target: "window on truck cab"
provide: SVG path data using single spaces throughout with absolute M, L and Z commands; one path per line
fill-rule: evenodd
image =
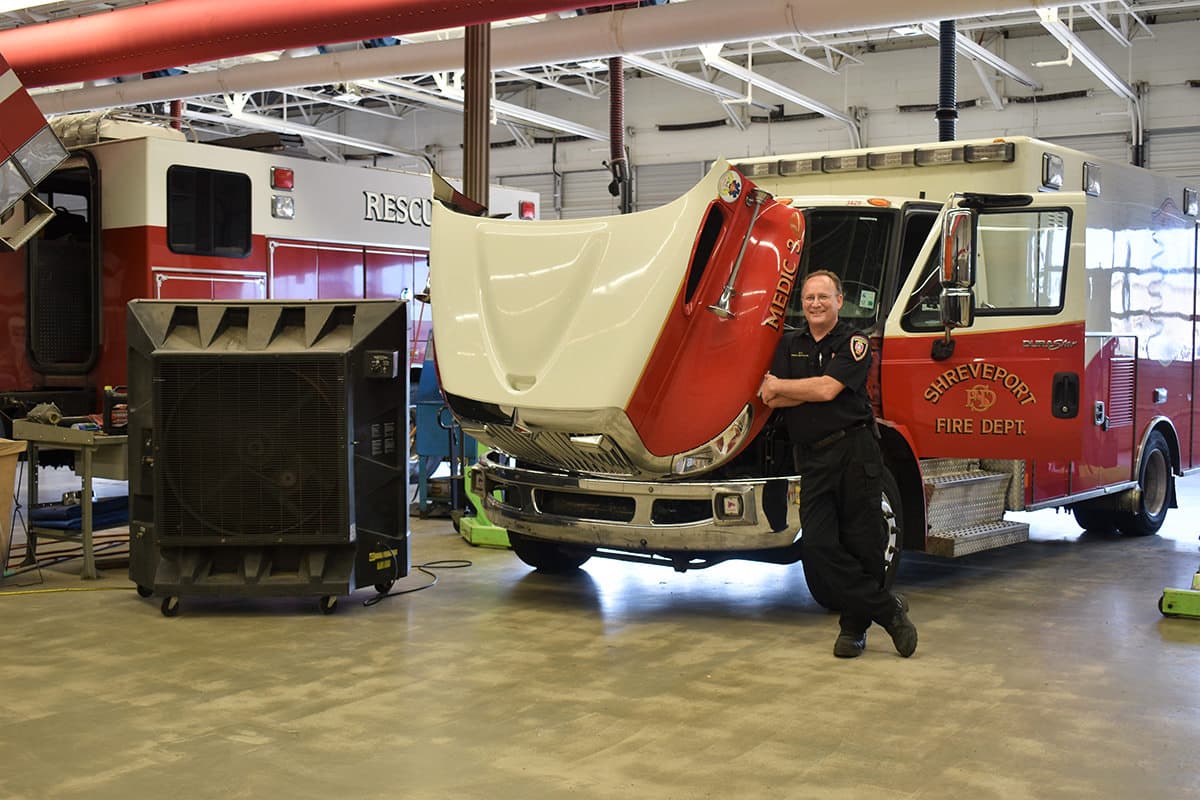
M 892 234 L 897 221 L 897 211 L 893 209 L 854 207 L 831 209 L 810 209 L 805 212 L 805 239 L 799 272 L 802 276 L 821 269 L 833 271 L 842 280 L 844 304 L 839 317 L 860 329 L 867 329 L 876 322 L 883 304 L 883 284 L 892 242 Z M 795 327 L 804 320 L 799 283 L 792 295 L 785 322 L 788 327 Z
M 1070 237 L 1071 213 L 1069 209 L 1042 209 L 1037 211 L 1015 210 L 981 211 L 977 225 L 975 298 L 977 316 L 1050 315 L 1062 311 Z M 912 331 L 942 330 L 939 319 L 940 273 L 940 247 L 935 247 L 923 268 L 915 289 L 908 298 L 902 320 L 902 328 Z
M 182 254 L 242 258 L 247 257 L 251 250 L 251 181 L 245 174 L 172 164 L 167 171 L 167 237 L 169 250 Z

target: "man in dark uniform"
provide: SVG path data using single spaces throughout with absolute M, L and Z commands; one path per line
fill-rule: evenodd
M 840 632 L 834 647 L 835 656 L 849 658 L 862 655 L 868 629 L 873 621 L 887 630 L 898 653 L 907 658 L 917 649 L 917 630 L 907 617 L 907 601 L 883 588 L 886 534 L 881 507 L 883 465 L 871 403 L 865 388 L 872 358 L 867 338 L 837 316 L 843 304 L 841 283 L 836 274 L 823 270 L 808 274 L 801 289 L 806 326 L 784 335 L 759 392 L 768 407 L 783 409 L 801 483 L 800 515 L 806 572 L 822 582 L 841 609 Z

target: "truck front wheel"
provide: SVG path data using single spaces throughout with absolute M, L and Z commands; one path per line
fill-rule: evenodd
M 592 557 L 589 552 L 526 536 L 509 531 L 508 537 L 511 547 L 520 560 L 540 572 L 553 574 L 569 572 L 577 569 Z
M 901 495 L 898 485 L 890 470 L 884 467 L 881 477 L 882 491 L 881 505 L 886 536 L 884 559 L 884 570 L 883 587 L 890 589 L 894 581 L 901 557 L 903 536 L 903 525 Z M 841 605 L 834 590 L 818 575 L 809 569 L 808 561 L 802 561 L 810 594 L 819 605 L 832 611 L 841 611 Z

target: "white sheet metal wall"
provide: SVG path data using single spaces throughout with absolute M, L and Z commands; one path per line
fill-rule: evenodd
M 1129 135 L 1125 133 L 1109 133 L 1092 135 L 1060 137 L 1044 137 L 1048 141 L 1088 153 L 1103 159 L 1126 164 L 1130 163 L 1130 152 Z
M 566 219 L 615 214 L 619 212 L 618 201 L 608 191 L 611 175 L 608 170 L 570 171 L 562 175 L 561 197 L 556 204 L 555 191 L 555 176 L 551 173 L 514 175 L 499 178 L 500 185 L 540 192 L 539 214 L 542 219 Z M 634 171 L 634 209 L 638 211 L 654 208 L 675 200 L 693 187 L 704 175 L 705 163 L 698 161 L 669 164 L 635 166 Z
M 558 219 L 558 201 L 555 195 L 555 175 L 550 173 L 507 176 L 499 178 L 498 182 L 504 186 L 538 192 L 539 196 L 538 210 L 540 219 Z
M 677 199 L 693 187 L 704 176 L 704 163 L 698 161 L 671 164 L 635 166 L 635 210 L 642 211 L 663 205 Z
M 1177 177 L 1200 179 L 1200 130 L 1185 130 L 1156 133 L 1150 132 L 1145 136 L 1145 150 L 1146 168 Z M 1087 152 L 1103 158 L 1129 164 L 1130 154 L 1128 133 L 1069 137 L 1052 137 L 1050 141 Z
M 1148 167 L 1156 171 L 1182 178 L 1200 181 L 1200 129 L 1176 132 L 1153 134 L 1148 137 L 1146 149 Z
M 568 172 L 563 174 L 563 199 L 561 213 L 561 219 L 614 215 L 618 213 L 618 200 L 609 194 L 608 186 L 611 181 L 611 173 L 605 169 L 594 170 Z
M 568 171 L 562 175 L 562 196 L 557 207 L 554 194 L 555 176 L 551 173 L 508 176 L 498 179 L 502 185 L 536 191 L 542 196 L 539 211 L 542 219 L 567 219 L 614 214 L 618 213 L 618 202 L 607 192 L 611 176 L 607 170 Z M 709 165 L 700 161 L 634 166 L 635 210 L 642 211 L 657 207 L 677 199 L 701 180 Z M 1146 155 L 1148 168 L 1167 174 L 1200 180 L 1200 130 L 1154 134 L 1147 137 Z M 1066 137 L 1052 137 L 1047 140 L 1122 163 L 1129 163 L 1130 151 L 1128 134 L 1124 132 Z

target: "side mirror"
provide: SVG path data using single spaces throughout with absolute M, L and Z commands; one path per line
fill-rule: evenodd
M 968 209 L 950 209 L 946 214 L 943 223 L 942 239 L 941 284 L 943 288 L 953 288 L 968 289 L 974 285 L 975 279 L 974 212 Z
M 941 291 L 939 306 L 939 315 L 942 326 L 947 330 L 955 328 L 970 327 L 973 323 L 975 307 L 975 299 L 973 290 L 969 288 L 953 287 L 946 287 Z
M 4 224 L 0 227 L 0 251 L 15 251 L 21 248 L 55 217 L 55 211 L 35 194 L 31 193 L 25 196 L 25 219 L 14 218 L 6 219 Z
M 955 342 L 951 337 L 951 331 L 956 328 L 972 326 L 974 317 L 975 305 L 974 285 L 975 279 L 975 214 L 971 209 L 955 208 L 947 211 L 943 220 L 939 308 L 939 318 L 944 330 L 944 337 L 931 344 L 931 357 L 935 360 L 946 360 L 953 355 Z

